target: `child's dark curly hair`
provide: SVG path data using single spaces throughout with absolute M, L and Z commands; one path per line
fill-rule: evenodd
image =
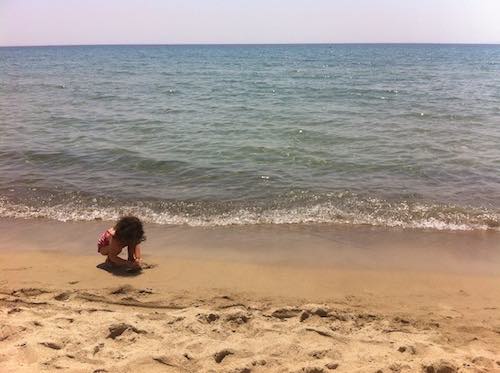
M 119 240 L 125 244 L 130 245 L 135 245 L 146 240 L 143 228 L 143 224 L 137 217 L 133 216 L 126 216 L 119 219 L 114 227 L 115 231 L 115 237 Z

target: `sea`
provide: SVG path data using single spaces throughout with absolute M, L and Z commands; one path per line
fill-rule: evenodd
M 0 47 L 0 218 L 45 218 L 63 221 L 113 220 L 123 214 L 135 214 L 147 222 L 168 225 L 211 226 L 274 224 L 337 224 L 444 230 L 500 230 L 500 45 L 351 44 L 320 44 L 316 45 L 140 45 L 28 47 Z

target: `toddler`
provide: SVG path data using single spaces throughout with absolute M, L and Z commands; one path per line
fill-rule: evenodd
M 131 216 L 127 216 L 119 219 L 113 228 L 108 229 L 100 235 L 97 245 L 98 251 L 101 254 L 107 256 L 106 263 L 126 268 L 137 269 L 141 269 L 141 252 L 139 244 L 146 239 L 143 228 L 143 224 L 137 217 Z M 124 260 L 118 256 L 126 245 L 128 252 L 128 260 Z

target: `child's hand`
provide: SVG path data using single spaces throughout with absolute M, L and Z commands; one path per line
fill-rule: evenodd
M 141 264 L 140 260 L 135 259 L 133 260 L 128 262 L 130 268 L 135 269 L 141 269 Z

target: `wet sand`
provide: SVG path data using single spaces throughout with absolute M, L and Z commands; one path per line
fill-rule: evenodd
M 184 227 L 147 226 L 148 240 L 144 246 L 145 261 L 156 265 L 136 276 L 110 272 L 96 267 L 104 261 L 95 251 L 95 237 L 109 222 L 64 223 L 42 220 L 0 220 L 0 372 L 62 371 L 83 372 L 330 372 L 500 372 L 500 258 L 499 235 L 495 232 L 426 232 L 326 226 L 295 226 L 199 229 Z

